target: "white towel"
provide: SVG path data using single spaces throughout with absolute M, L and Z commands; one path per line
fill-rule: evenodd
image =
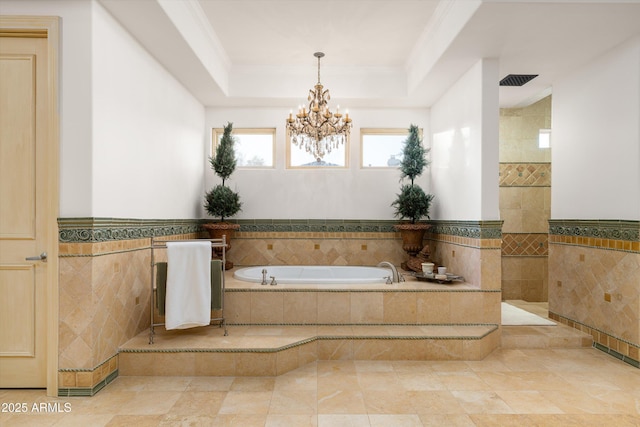
M 210 310 L 211 302 L 211 281 L 210 276 L 211 244 L 208 240 L 203 242 L 167 242 L 167 269 L 165 324 L 166 330 L 177 329 L 184 329 L 193 327 L 210 325 L 211 315 Z

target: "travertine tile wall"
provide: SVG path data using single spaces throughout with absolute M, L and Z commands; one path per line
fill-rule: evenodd
M 606 221 L 550 220 L 549 276 L 551 281 L 549 288 L 549 314 L 555 319 L 592 334 L 595 343 L 601 348 L 638 367 L 640 359 L 640 241 L 640 224 L 636 221 Z
M 119 346 L 149 326 L 150 270 L 150 237 L 142 237 L 150 231 L 171 238 L 193 238 L 200 234 L 192 232 L 173 234 L 198 229 L 197 221 L 186 225 L 175 224 L 171 221 L 159 225 L 150 220 L 146 225 L 143 221 L 108 219 L 104 225 L 98 220 L 84 218 L 78 219 L 60 220 L 59 271 L 59 395 L 92 395 L 117 374 L 117 355 Z
M 117 375 L 118 364 L 117 355 L 119 346 L 149 326 L 150 268 L 150 236 L 161 236 L 165 239 L 200 237 L 199 221 L 172 221 L 80 218 L 60 220 L 60 254 L 59 379 L 60 395 L 92 395 Z M 234 239 L 227 257 L 237 265 L 286 264 L 373 265 L 387 260 L 396 265 L 407 259 L 398 233 L 391 231 L 393 222 L 381 223 L 366 221 L 356 224 L 329 221 L 325 223 L 309 220 L 307 224 L 258 224 L 244 223 Z M 463 223 L 453 221 L 445 224 L 434 223 L 433 231 L 425 241 L 431 248 L 434 261 L 446 265 L 482 290 L 497 290 L 500 285 L 500 222 L 487 224 L 481 222 Z M 488 308 L 478 306 L 482 316 L 495 322 L 497 303 Z
M 538 144 L 539 129 L 551 129 L 551 96 L 524 108 L 502 109 L 500 113 L 500 145 L 499 149 L 500 167 L 500 214 L 503 221 L 502 270 L 502 282 L 503 300 L 520 299 L 528 301 L 547 301 L 548 288 L 547 271 L 548 243 L 548 220 L 550 216 L 551 178 L 550 149 L 539 149 Z

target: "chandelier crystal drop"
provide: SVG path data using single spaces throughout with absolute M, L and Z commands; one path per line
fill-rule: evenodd
M 321 159 L 327 154 L 344 143 L 349 134 L 352 123 L 347 110 L 344 116 L 340 113 L 338 105 L 335 114 L 331 112 L 327 104 L 330 99 L 329 89 L 324 89 L 320 81 L 320 59 L 324 56 L 324 52 L 317 52 L 313 54 L 318 60 L 318 83 L 309 91 L 308 100 L 308 107 L 300 106 L 298 112 L 295 116 L 290 111 L 286 126 L 291 138 L 292 144 L 309 153 L 317 160 Z

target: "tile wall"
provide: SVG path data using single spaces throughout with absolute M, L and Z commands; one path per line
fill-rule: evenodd
M 150 236 L 156 235 L 161 236 L 186 238 L 198 236 L 199 224 L 195 221 L 146 221 L 111 219 L 75 218 L 59 220 L 59 299 L 59 395 L 93 395 L 117 376 L 118 363 L 117 354 L 119 346 L 149 326 L 150 268 Z
M 549 241 L 549 311 L 552 318 L 591 334 L 597 347 L 635 366 L 640 368 L 640 221 L 617 221 L 551 220 Z
M 551 178 L 550 149 L 542 149 L 538 147 L 538 130 L 551 128 L 551 96 L 524 108 L 500 109 L 500 145 L 499 149 L 500 163 L 499 196 L 500 216 L 503 221 L 502 266 L 502 282 L 503 300 L 518 299 L 529 301 L 547 301 L 548 288 L 547 271 L 548 245 L 548 220 L 550 216 Z
M 102 218 L 70 218 L 59 220 L 60 307 L 59 322 L 59 395 L 93 395 L 118 375 L 118 347 L 149 326 L 150 269 L 150 243 L 152 235 L 166 238 L 191 238 L 202 236 L 200 220 L 138 220 Z M 239 221 L 241 228 L 234 238 L 227 258 L 237 265 L 286 264 L 373 265 L 387 260 L 397 266 L 406 259 L 399 234 L 393 230 L 394 221 L 257 221 Z M 435 222 L 424 243 L 431 247 L 432 259 L 465 277 L 468 282 L 484 290 L 500 289 L 500 222 L 454 222 Z M 482 309 L 494 319 L 496 313 Z

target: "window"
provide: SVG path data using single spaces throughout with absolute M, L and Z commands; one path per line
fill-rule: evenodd
M 361 138 L 361 168 L 397 168 L 402 160 L 403 145 L 408 135 L 408 129 L 366 129 L 362 128 L 360 132 Z
M 308 168 L 327 167 L 346 168 L 348 163 L 348 157 L 349 137 L 347 137 L 345 143 L 332 148 L 330 153 L 328 153 L 321 159 L 314 158 L 311 154 L 306 152 L 304 148 L 301 148 L 292 144 L 288 130 L 287 132 L 286 138 L 287 152 L 287 167 L 292 168 Z
M 235 139 L 234 149 L 236 157 L 237 167 L 242 168 L 274 168 L 274 162 L 275 134 L 275 128 L 249 129 L 251 128 L 234 128 L 232 134 Z M 212 143 L 212 155 L 215 155 L 215 150 L 223 135 L 223 128 L 213 129 Z
M 539 132 L 539 141 L 538 139 L 539 148 L 550 148 L 551 136 L 551 129 L 540 129 Z

